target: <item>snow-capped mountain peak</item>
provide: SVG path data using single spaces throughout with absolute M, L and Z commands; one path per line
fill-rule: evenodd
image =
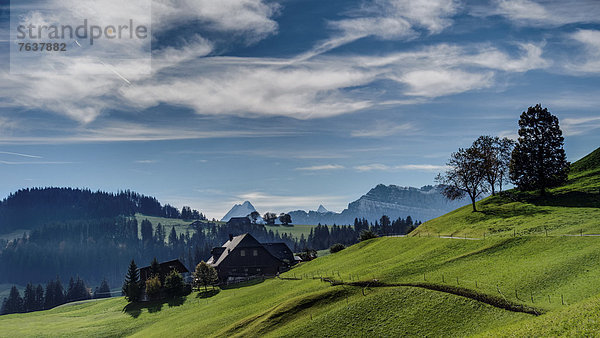
M 330 211 L 326 209 L 323 205 L 319 205 L 318 209 L 317 210 L 318 213 L 326 213 Z
M 247 216 L 256 210 L 252 204 L 248 201 L 245 201 L 241 204 L 235 204 L 232 208 L 232 209 L 220 220 L 225 222 L 229 221 L 232 217 L 243 217 Z

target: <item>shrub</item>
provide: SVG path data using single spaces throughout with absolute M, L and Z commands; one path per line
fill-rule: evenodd
M 341 250 L 345 249 L 345 247 L 344 245 L 340 243 L 336 243 L 331 246 L 329 250 L 330 250 L 330 253 L 335 253 L 341 251 Z
M 173 270 L 165 277 L 165 290 L 169 295 L 174 296 L 182 295 L 184 291 L 184 286 L 185 284 L 181 275 L 177 271 Z
M 362 231 L 361 231 L 359 239 L 361 240 L 359 241 L 364 241 L 370 239 L 379 237 L 371 230 L 364 230 Z
M 151 278 L 145 281 L 146 289 L 146 293 L 150 299 L 154 299 L 157 298 L 160 293 L 161 289 L 161 283 L 159 278 L 160 277 L 156 275 Z

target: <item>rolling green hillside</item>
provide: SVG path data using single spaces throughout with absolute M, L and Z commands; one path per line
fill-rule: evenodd
M 280 277 L 222 290 L 210 296 L 195 292 L 187 297 L 166 302 L 129 305 L 121 298 L 65 305 L 49 311 L 0 317 L 0 336 L 207 336 L 233 337 L 272 336 L 306 337 L 323 336 L 519 336 L 598 335 L 600 331 L 600 236 L 581 236 L 600 233 L 599 212 L 596 198 L 600 173 L 596 164 L 600 152 L 596 152 L 574 164 L 568 183 L 542 198 L 536 195 L 513 192 L 483 200 L 478 204 L 482 212 L 474 213 L 465 207 L 426 223 L 410 236 L 372 239 L 310 262 L 303 263 Z
M 250 335 L 301 336 L 354 334 L 359 335 L 391 333 L 401 334 L 463 335 L 480 333 L 532 320 L 523 330 L 546 316 L 555 316 L 555 311 L 567 311 L 569 305 L 583 302 L 600 293 L 600 268 L 596 263 L 600 254 L 600 238 L 584 237 L 529 237 L 511 239 L 497 238 L 478 241 L 436 238 L 382 238 L 363 242 L 339 252 L 302 265 L 281 276 L 300 280 L 269 280 L 250 286 L 224 290 L 209 299 L 195 293 L 184 299 L 167 303 L 130 307 L 120 298 L 64 306 L 44 312 L 0 317 L 0 336 L 47 335 L 57 336 L 130 334 L 155 336 L 172 334 L 189 335 L 246 336 Z M 525 304 L 549 313 L 540 317 L 506 310 L 459 295 L 416 287 L 368 287 L 332 284 L 311 277 L 328 276 L 339 281 L 350 282 L 377 280 L 381 283 L 426 283 L 440 286 L 465 288 L 475 293 L 506 298 L 508 302 Z
M 568 182 L 562 186 L 550 189 L 544 197 L 536 193 L 522 192 L 511 190 L 496 196 L 489 197 L 477 203 L 479 212 L 473 213 L 470 206 L 466 206 L 425 223 L 413 232 L 411 236 L 436 236 L 440 235 L 483 238 L 485 236 L 544 235 L 563 235 L 600 234 L 600 226 L 598 222 L 600 218 L 600 148 L 572 165 Z

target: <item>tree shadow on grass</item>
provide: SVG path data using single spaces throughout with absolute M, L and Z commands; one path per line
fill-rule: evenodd
M 204 299 L 205 298 L 209 298 L 214 296 L 220 293 L 221 290 L 217 288 L 215 289 L 205 290 L 201 289 L 197 295 L 196 298 L 200 298 Z
M 181 306 L 185 301 L 187 297 L 181 297 L 175 297 L 164 299 L 155 300 L 143 302 L 130 303 L 123 308 L 123 312 L 127 313 L 129 315 L 134 318 L 138 318 L 141 314 L 145 308 L 149 313 L 153 313 L 160 312 L 162 309 L 164 304 L 166 304 L 170 307 Z
M 235 289 L 250 286 L 256 285 L 264 282 L 266 278 L 258 278 L 247 281 L 228 285 L 220 286 L 220 288 L 224 290 L 231 289 Z

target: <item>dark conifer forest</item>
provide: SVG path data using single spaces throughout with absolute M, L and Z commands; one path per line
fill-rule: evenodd
M 68 188 L 22 189 L 0 202 L 0 233 L 8 233 L 16 229 L 28 229 L 29 233 L 16 240 L 0 242 L 0 283 L 25 285 L 29 283 L 47 283 L 59 277 L 78 276 L 92 285 L 99 285 L 105 279 L 112 285 L 120 285 L 127 269 L 127 264 L 133 259 L 141 266 L 149 265 L 154 257 L 161 261 L 179 258 L 191 271 L 201 260 L 207 260 L 213 247 L 222 245 L 231 234 L 249 233 L 262 242 L 284 242 L 297 253 L 305 249 L 323 250 L 337 243 L 348 245 L 356 243 L 362 230 L 369 229 L 379 234 L 397 234 L 409 232 L 415 226 L 410 218 L 391 221 L 386 215 L 380 221 L 370 225 L 366 220 L 356 220 L 354 225 L 316 226 L 307 237 L 294 238 L 286 233 L 277 231 L 277 227 L 266 226 L 259 224 L 220 224 L 206 221 L 202 214 L 188 207 L 184 207 L 184 215 L 191 218 L 181 222 L 192 224 L 187 232 L 178 234 L 174 227 L 168 227 L 145 220 L 138 224 L 135 214 L 173 218 L 182 218 L 182 213 L 170 205 L 162 205 L 154 198 L 127 191 L 115 194 Z

